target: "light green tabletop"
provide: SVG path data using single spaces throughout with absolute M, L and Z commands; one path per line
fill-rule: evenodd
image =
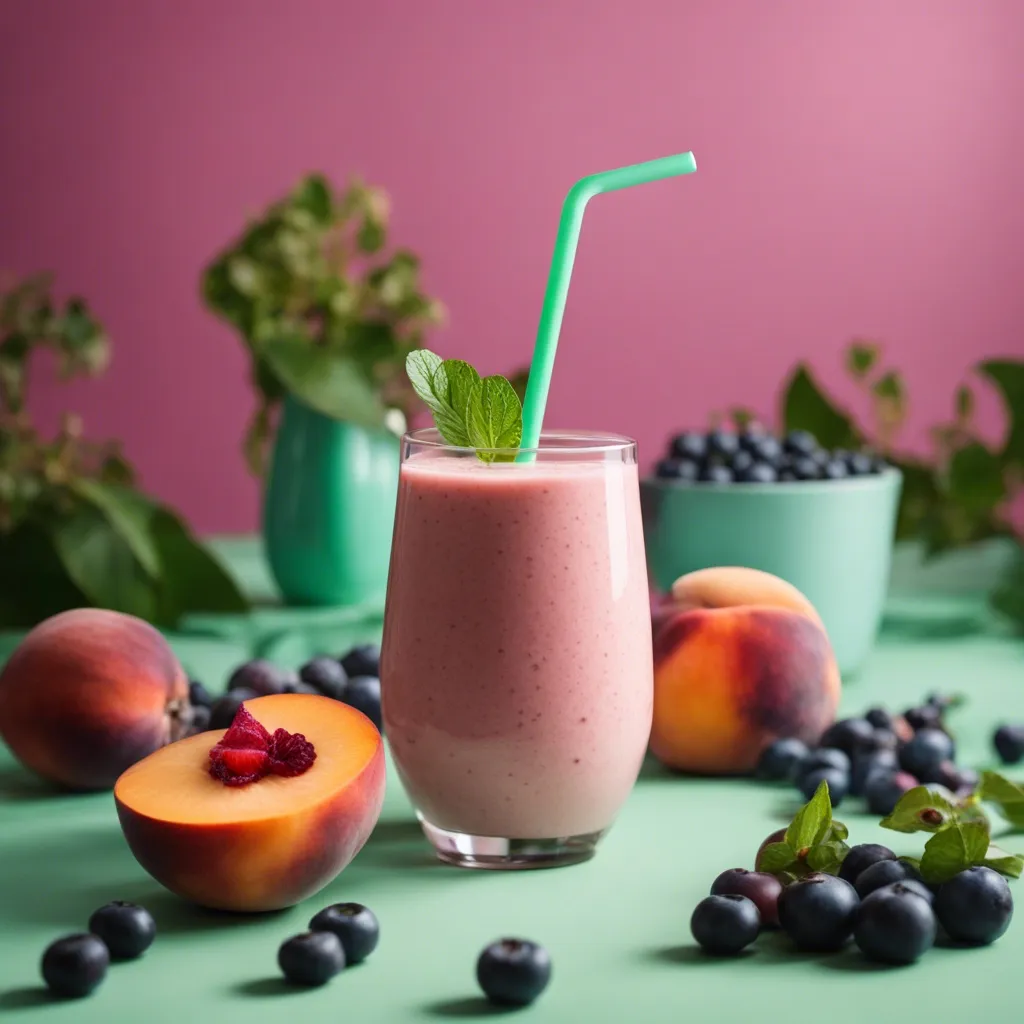
M 365 849 L 327 890 L 300 907 L 271 916 L 231 917 L 192 909 L 161 889 L 136 865 L 120 834 L 111 795 L 54 795 L 22 771 L 0 747 L 0 1020 L 10 1024 L 181 1024 L 429 1021 L 490 1016 L 476 991 L 473 964 L 484 943 L 505 934 L 535 939 L 550 948 L 554 965 L 552 984 L 535 1006 L 508 1016 L 536 1022 L 784 1022 L 1008 1022 L 1020 1019 L 1020 974 L 1024 956 L 1024 909 L 1003 940 L 982 950 L 935 949 L 911 969 L 878 969 L 851 950 L 829 956 L 795 955 L 780 934 L 762 936 L 750 954 L 728 961 L 709 960 L 695 950 L 687 926 L 692 909 L 721 869 L 750 865 L 760 840 L 786 820 L 797 804 L 790 792 L 744 781 L 682 779 L 649 767 L 593 862 L 558 870 L 508 874 L 467 872 L 434 863 L 393 775 L 380 824 Z M 974 596 L 903 595 L 893 599 L 883 639 L 863 674 L 844 689 L 844 711 L 856 712 L 877 701 L 903 708 L 933 689 L 964 691 L 970 700 L 953 720 L 964 763 L 980 767 L 992 761 L 987 741 L 997 719 L 1024 720 L 1024 643 L 996 629 Z M 251 622 L 199 621 L 171 639 L 190 670 L 217 687 L 233 665 L 257 649 L 294 665 L 319 648 L 334 650 L 379 631 L 379 614 L 299 613 L 264 609 Z M 45 945 L 60 934 L 83 929 L 91 911 L 112 898 L 138 901 L 152 909 L 160 930 L 155 946 L 139 962 L 114 965 L 101 989 L 85 1001 L 51 1003 L 39 987 L 38 960 Z M 276 949 L 323 905 L 347 899 L 369 904 L 382 922 L 382 942 L 372 958 L 317 991 L 290 991 L 277 978 Z M 852 801 L 837 814 L 850 826 L 851 842 L 882 841 L 905 853 L 920 852 L 919 837 L 884 832 Z M 232 559 L 253 586 L 250 548 L 230 548 Z M 1024 835 L 1001 841 L 1007 848 L 1024 853 Z

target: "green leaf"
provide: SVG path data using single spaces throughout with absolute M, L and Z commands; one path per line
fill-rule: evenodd
M 772 874 L 778 874 L 796 863 L 796 852 L 787 842 L 769 844 L 762 852 L 759 861 L 758 870 Z
M 293 201 L 295 206 L 309 213 L 315 221 L 321 224 L 329 224 L 333 214 L 333 201 L 330 187 L 325 177 L 318 174 L 311 174 L 301 181 L 293 193 Z
M 1002 501 L 1006 494 L 1003 468 L 999 457 L 977 441 L 959 449 L 952 456 L 949 472 L 949 488 L 952 495 L 967 508 L 988 509 Z
M 72 581 L 56 551 L 53 538 L 40 522 L 26 521 L 10 532 L 0 531 L 0 609 L 0 629 L 28 629 L 53 614 L 89 603 L 87 597 Z
M 848 829 L 843 822 L 833 820 L 830 827 L 829 839 L 839 840 L 842 841 L 847 839 L 849 835 Z
M 860 448 L 863 444 L 850 416 L 837 408 L 818 386 L 807 365 L 799 364 L 785 389 L 782 404 L 782 420 L 787 431 L 799 429 L 809 431 L 824 448 Z
M 493 375 L 480 381 L 477 391 L 479 397 L 470 400 L 469 432 L 472 445 L 478 449 L 518 449 L 522 436 L 523 423 L 521 403 L 512 386 L 504 377 Z M 493 451 L 480 454 L 486 460 L 514 461 L 514 453 L 499 454 Z
M 846 367 L 851 376 L 858 380 L 864 380 L 876 364 L 880 354 L 880 346 L 874 343 L 855 342 L 846 349 Z
M 905 402 L 906 392 L 902 377 L 895 371 L 889 371 L 877 380 L 872 387 L 872 392 L 876 398 L 893 403 L 901 410 Z
M 848 844 L 839 840 L 832 840 L 825 842 L 819 843 L 811 847 L 806 858 L 806 864 L 813 871 L 831 874 L 837 874 L 849 850 Z
M 180 518 L 167 508 L 155 507 L 152 523 L 152 537 L 159 551 L 162 566 L 156 622 L 174 626 L 184 614 L 191 612 L 239 613 L 248 610 L 249 605 L 234 579 L 214 555 L 197 540 Z
M 1024 857 L 1007 852 L 994 844 L 990 844 L 982 863 L 1004 875 L 1014 878 L 1020 877 L 1024 868 Z
M 313 344 L 301 334 L 274 337 L 261 344 L 261 355 L 284 385 L 305 404 L 331 418 L 370 427 L 383 427 L 386 410 L 377 391 L 354 360 L 335 351 Z
M 159 555 L 149 533 L 148 515 L 144 507 L 132 499 L 135 492 L 112 485 L 105 485 L 96 480 L 82 477 L 74 479 L 69 486 L 80 497 L 97 508 L 109 521 L 114 528 L 122 537 L 144 570 L 151 576 L 156 576 L 160 569 Z
M 127 613 L 152 621 L 157 609 L 157 591 L 155 579 L 140 563 L 124 536 L 97 505 L 83 503 L 71 514 L 60 519 L 53 527 L 52 535 L 55 549 L 70 578 L 93 605 Z
M 785 834 L 785 841 L 799 856 L 800 852 L 823 840 L 828 835 L 832 822 L 832 811 L 827 781 L 822 780 L 813 796 L 795 815 Z
M 1024 828 L 1024 786 L 1007 779 L 998 773 L 987 771 L 982 774 L 977 793 L 979 800 L 993 803 L 998 807 L 1000 814 L 1016 828 Z
M 1005 404 L 1008 421 L 1007 437 L 1001 454 L 1004 461 L 1024 466 L 1024 361 L 1012 360 L 992 360 L 981 363 L 978 370 L 996 385 L 1002 395 Z
M 932 836 L 926 844 L 921 861 L 921 873 L 926 883 L 935 884 L 945 882 L 966 868 L 984 862 L 989 848 L 989 831 L 985 825 L 979 822 L 956 823 Z
M 912 833 L 921 831 L 938 832 L 948 827 L 957 817 L 957 806 L 941 791 L 923 786 L 918 786 L 904 793 L 891 813 L 880 822 L 881 827 L 905 833 Z

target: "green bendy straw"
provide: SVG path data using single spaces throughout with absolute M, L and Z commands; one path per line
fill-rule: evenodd
M 693 154 L 687 152 L 586 176 L 577 181 L 569 191 L 564 202 L 554 248 L 523 405 L 523 429 L 521 449 L 533 449 L 538 447 L 560 331 L 585 208 L 589 200 L 595 195 L 694 172 L 697 166 Z M 518 461 L 529 461 L 534 457 L 530 451 L 521 451 Z

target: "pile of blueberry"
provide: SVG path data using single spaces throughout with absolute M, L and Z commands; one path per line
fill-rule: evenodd
M 880 706 L 869 709 L 864 716 L 839 720 L 826 730 L 813 750 L 797 738 L 778 739 L 765 749 L 754 772 L 762 780 L 792 782 L 808 801 L 823 780 L 827 781 L 833 806 L 838 806 L 847 795 L 863 797 L 871 814 L 889 815 L 902 795 L 920 784 L 938 784 L 960 796 L 971 792 L 978 784 L 978 773 L 955 764 L 955 742 L 945 726 L 945 713 L 955 702 L 953 698 L 932 694 L 923 705 L 911 707 L 898 717 Z
M 133 903 L 117 901 L 105 905 L 94 912 L 88 921 L 88 931 L 64 936 L 47 947 L 42 958 L 41 971 L 44 981 L 52 993 L 63 998 L 78 998 L 88 995 L 98 987 L 105 977 L 111 960 L 130 960 L 141 956 L 153 942 L 156 934 L 155 920 L 146 909 Z
M 765 483 L 816 480 L 837 480 L 880 473 L 887 467 L 884 460 L 864 452 L 852 452 L 838 449 L 830 451 L 820 446 L 814 436 L 806 431 L 794 430 L 779 438 L 760 427 L 751 425 L 738 432 L 716 429 L 706 433 L 683 432 L 672 439 L 665 457 L 657 463 L 656 474 L 661 479 L 692 482 L 696 481 L 720 484 L 733 483 Z
M 380 672 L 380 648 L 373 643 L 355 646 L 340 657 L 319 656 L 304 664 L 297 673 L 262 659 L 253 660 L 240 666 L 231 674 L 224 696 L 215 699 L 200 681 L 190 682 L 190 700 L 192 707 L 192 732 L 229 728 L 242 702 L 256 697 L 284 693 L 303 693 L 323 695 L 343 702 L 362 712 L 382 731 Z
M 941 928 L 952 942 L 980 946 L 997 940 L 1008 928 L 1013 912 L 1012 896 L 1004 876 L 985 866 L 968 867 L 940 886 L 928 887 L 911 865 L 897 859 L 892 850 L 874 843 L 851 847 L 837 876 L 814 872 L 783 887 L 775 875 L 741 869 L 725 871 L 714 881 L 710 895 L 698 904 L 691 918 L 691 933 L 705 952 L 721 956 L 735 955 L 751 944 L 763 929 L 781 927 L 798 949 L 807 952 L 834 952 L 851 938 L 864 955 L 875 962 L 896 965 L 912 964 L 933 946 Z
M 321 986 L 347 967 L 362 962 L 373 952 L 379 941 L 380 930 L 377 918 L 370 909 L 358 903 L 339 903 L 327 907 L 315 914 L 309 923 L 308 930 L 286 940 L 279 948 L 278 963 L 285 978 L 293 984 L 307 986 Z

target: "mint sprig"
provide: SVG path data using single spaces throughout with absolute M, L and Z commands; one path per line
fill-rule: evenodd
M 445 359 L 428 350 L 420 349 L 409 353 L 406 362 L 406 371 L 413 389 L 432 412 L 437 429 L 448 444 L 460 447 L 476 449 L 478 457 L 485 462 L 513 460 L 522 438 L 523 423 L 521 402 L 511 383 L 499 374 L 482 378 L 471 365 L 461 360 Z
M 1024 829 L 1024 786 L 1007 779 L 998 773 L 987 771 L 982 774 L 976 794 L 978 799 L 995 804 L 1000 814 L 1004 818 L 1016 829 Z
M 769 845 L 762 851 L 758 869 L 790 879 L 814 872 L 837 874 L 849 849 L 845 841 L 849 834 L 846 825 L 832 819 L 832 808 L 827 781 L 823 780 L 813 796 L 796 814 L 787 829 L 783 840 Z

